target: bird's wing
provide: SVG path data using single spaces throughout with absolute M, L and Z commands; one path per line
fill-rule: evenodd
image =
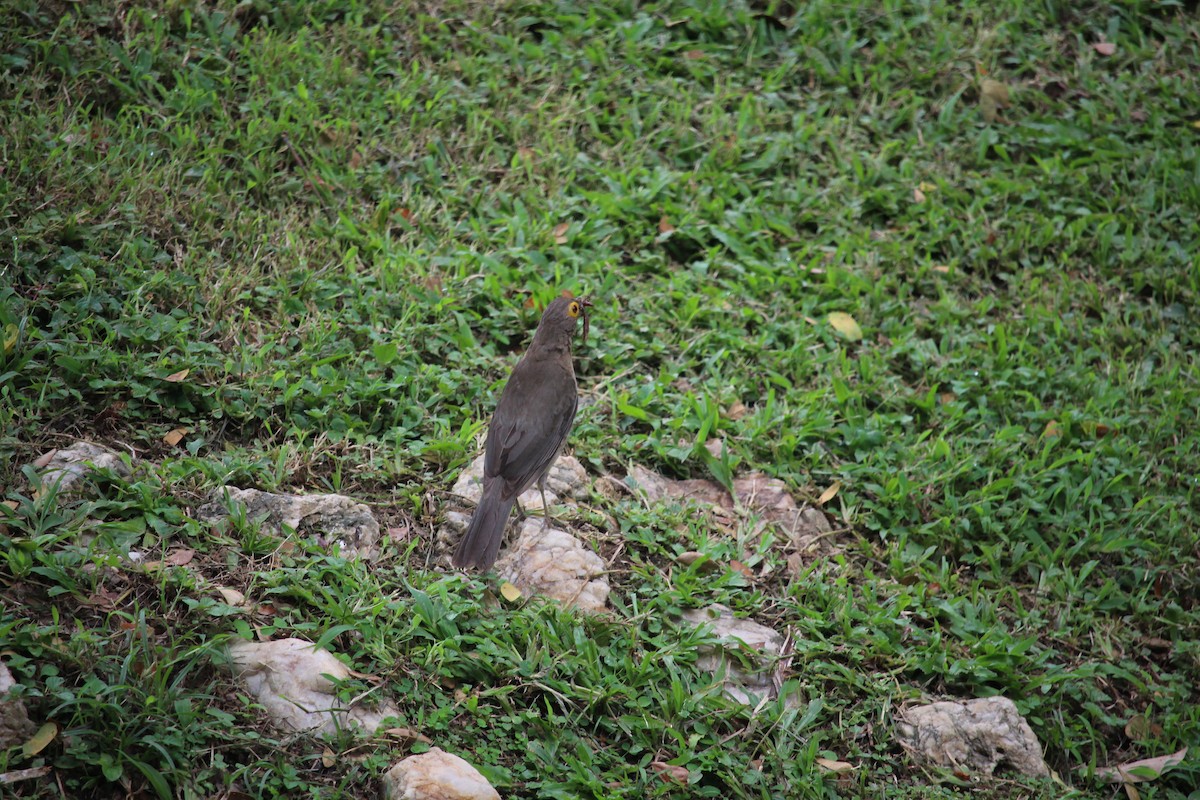
M 519 363 L 503 392 L 488 432 L 484 469 L 485 476 L 496 476 L 505 481 L 507 496 L 515 496 L 529 487 L 549 466 L 560 450 L 571 427 L 577 408 L 577 390 L 573 374 L 569 371 L 549 368 L 538 369 L 536 381 Z

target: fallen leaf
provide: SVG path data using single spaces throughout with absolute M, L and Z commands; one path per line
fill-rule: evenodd
M 244 605 L 246 599 L 243 593 L 234 589 L 226 587 L 216 587 L 216 591 L 227 605 L 236 607 Z
M 848 773 L 858 768 L 856 766 L 847 762 L 817 757 L 816 762 L 822 769 L 836 773 Z
M 163 380 L 174 383 L 183 381 L 188 375 L 191 369 L 183 369 L 168 376 Z
M 190 432 L 190 429 L 181 427 L 174 429 L 166 434 L 163 438 L 164 443 L 172 447 L 178 445 L 185 435 Z
M 14 348 L 19 337 L 19 329 L 14 323 L 9 323 L 4 327 L 3 350 L 6 354 Z
M 671 765 L 665 762 L 659 761 L 653 761 L 649 765 L 658 775 L 663 780 L 667 782 L 673 782 L 686 785 L 689 778 L 689 773 L 686 767 Z
M 535 152 L 531 147 L 522 146 L 517 148 L 517 154 L 519 158 L 529 161 L 533 161 Z
M 822 506 L 834 498 L 840 490 L 841 486 L 840 482 L 836 481 L 826 489 L 820 496 L 816 502 L 816 505 Z
M 957 398 L 953 392 L 943 392 L 938 395 L 939 402 L 940 402 L 944 405 L 954 402 Z
M 684 52 L 684 57 L 691 60 L 699 59 L 704 57 L 705 55 L 704 51 L 697 49 L 693 49 Z
M 49 451 L 41 456 L 33 462 L 34 469 L 42 469 L 48 465 L 59 451 L 57 448 Z
M 938 185 L 929 182 L 923 181 L 917 186 L 920 190 L 926 193 L 932 193 L 938 191 Z
M 680 564 L 686 567 L 699 563 L 699 569 L 703 572 L 714 572 L 718 570 L 718 565 L 707 554 L 697 551 L 687 551 L 676 556 L 675 561 Z
M 999 110 L 1009 106 L 1009 92 L 1007 87 L 998 81 L 991 79 L 983 79 L 980 84 L 980 94 L 979 103 L 981 114 L 987 122 L 992 123 L 999 119 Z
M 183 566 L 192 561 L 195 555 L 195 551 L 188 548 L 181 548 L 173 551 L 164 559 L 164 563 L 174 566 Z
M 570 226 L 570 222 L 563 222 L 553 228 L 552 233 L 556 244 L 564 244 L 568 241 L 567 232 Z
M 399 216 L 407 222 L 412 223 L 414 216 L 414 212 L 409 208 L 405 207 L 399 209 L 398 212 Z
M 661 234 L 669 234 L 675 230 L 674 226 L 670 223 L 668 218 L 664 215 L 660 219 L 658 223 L 658 229 Z
M 383 733 L 387 736 L 407 741 L 418 741 L 432 745 L 432 740 L 423 734 L 406 727 L 387 728 Z
M 726 417 L 731 420 L 739 420 L 747 414 L 748 410 L 746 406 L 741 401 L 736 401 L 726 410 Z
M 719 460 L 722 458 L 725 449 L 723 441 L 719 439 L 710 439 L 705 442 L 704 446 L 707 452 L 715 459 Z
M 1125 733 L 1131 740 L 1142 740 L 1161 736 L 1164 732 L 1162 727 L 1148 720 L 1144 714 L 1137 714 L 1131 718 L 1124 728 Z
M 1092 48 L 1099 54 L 1103 56 L 1112 56 L 1116 50 L 1116 44 L 1109 42 L 1097 42 L 1092 44 Z
M 914 201 L 918 204 L 924 203 L 926 199 L 926 195 L 919 186 L 913 189 L 913 197 Z
M 514 585 L 511 582 L 503 581 L 500 587 L 500 594 L 507 602 L 515 602 L 522 597 L 522 592 Z
M 827 320 L 832 327 L 847 340 L 852 342 L 861 340 L 863 337 L 862 329 L 851 315 L 841 312 L 832 312 L 827 316 Z
M 35 734 L 22 745 L 22 752 L 25 757 L 29 757 L 35 755 L 40 752 L 54 740 L 59 730 L 57 724 L 53 722 L 47 722 L 41 726 Z
M 1060 436 L 1060 432 L 1058 422 L 1055 420 L 1051 420 L 1046 425 L 1042 435 L 1044 437 L 1056 437 Z
M 1188 751 L 1187 746 L 1173 754 L 1129 762 L 1113 767 L 1096 768 L 1096 775 L 1109 782 L 1130 784 L 1149 781 L 1157 778 L 1182 762 Z
M 737 560 L 732 560 L 729 565 L 731 569 L 742 574 L 746 577 L 752 579 L 754 575 L 751 569 L 741 562 Z
M 322 753 L 321 760 L 323 766 L 328 769 L 334 767 L 336 763 L 336 758 L 334 753 L 331 748 L 325 747 Z
M 947 273 L 950 271 L 950 267 L 946 265 L 933 265 L 932 270 L 941 273 Z

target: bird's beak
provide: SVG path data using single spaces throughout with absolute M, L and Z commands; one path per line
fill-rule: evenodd
M 582 336 L 584 345 L 586 345 L 590 326 L 590 319 L 588 310 L 593 304 L 592 300 L 586 296 L 582 296 L 577 299 L 582 309 L 583 327 L 583 332 Z

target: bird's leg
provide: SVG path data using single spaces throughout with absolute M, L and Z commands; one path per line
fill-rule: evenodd
M 543 529 L 547 528 L 550 524 L 549 509 L 548 504 L 546 499 L 545 488 L 546 479 L 548 471 L 547 473 L 543 473 L 539 479 L 539 488 L 543 505 L 544 519 Z

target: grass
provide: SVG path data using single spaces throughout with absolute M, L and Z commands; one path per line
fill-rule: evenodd
M 506 797 L 1114 796 L 1093 768 L 1200 746 L 1200 435 L 1197 430 L 1200 161 L 1195 3 L 1125 0 L 1086 3 L 710 2 L 371 3 L 56 4 L 10 0 L 0 48 L 0 330 L 0 484 L 3 488 L 0 647 L 37 722 L 55 721 L 60 733 L 40 754 L 2 753 L 0 771 L 51 765 L 53 775 L 8 787 L 20 797 L 370 796 L 386 767 L 421 744 L 341 741 L 329 767 L 321 744 L 270 733 L 215 660 L 232 635 L 323 637 L 355 670 L 380 676 L 408 726 L 478 765 Z M 591 338 L 578 357 L 583 402 L 571 444 L 591 473 L 622 475 L 632 462 L 678 477 L 717 478 L 765 470 L 811 502 L 836 481 L 842 489 L 824 509 L 838 527 L 838 555 L 789 565 L 781 541 L 712 527 L 700 513 L 595 496 L 596 545 L 616 552 L 612 617 L 583 617 L 540 602 L 490 608 L 478 583 L 431 569 L 432 528 L 542 304 L 565 288 L 596 296 Z M 963 778 L 914 764 L 891 738 L 894 710 L 924 697 L 997 695 L 1014 699 L 1065 785 Z M 348 563 L 306 545 L 281 553 L 245 519 L 216 531 L 188 516 L 212 489 L 225 483 L 282 491 L 339 491 L 368 501 L 386 525 L 414 531 L 372 564 Z M 796 655 L 788 685 L 804 702 L 751 713 L 727 701 L 693 665 L 702 635 L 678 624 L 680 611 L 717 601 L 793 635 Z M 130 454 L 132 478 L 103 473 L 83 498 L 36 491 L 36 456 L 82 437 Z M 1144 798 L 1196 798 L 1196 748 L 1180 767 L 1137 788 Z M 195 548 L 192 565 L 152 572 L 130 567 L 118 554 Z M 1013 102 L 991 121 L 980 110 L 983 76 L 1008 86 Z M 682 569 L 672 558 L 694 548 L 754 571 Z M 214 584 L 241 589 L 268 609 L 253 615 L 215 600 Z M 849 343 L 825 321 L 835 310 L 853 315 L 866 337 Z M 651 761 L 687 766 L 690 786 L 664 783 Z M 855 763 L 850 778 L 821 772 L 818 757 Z

